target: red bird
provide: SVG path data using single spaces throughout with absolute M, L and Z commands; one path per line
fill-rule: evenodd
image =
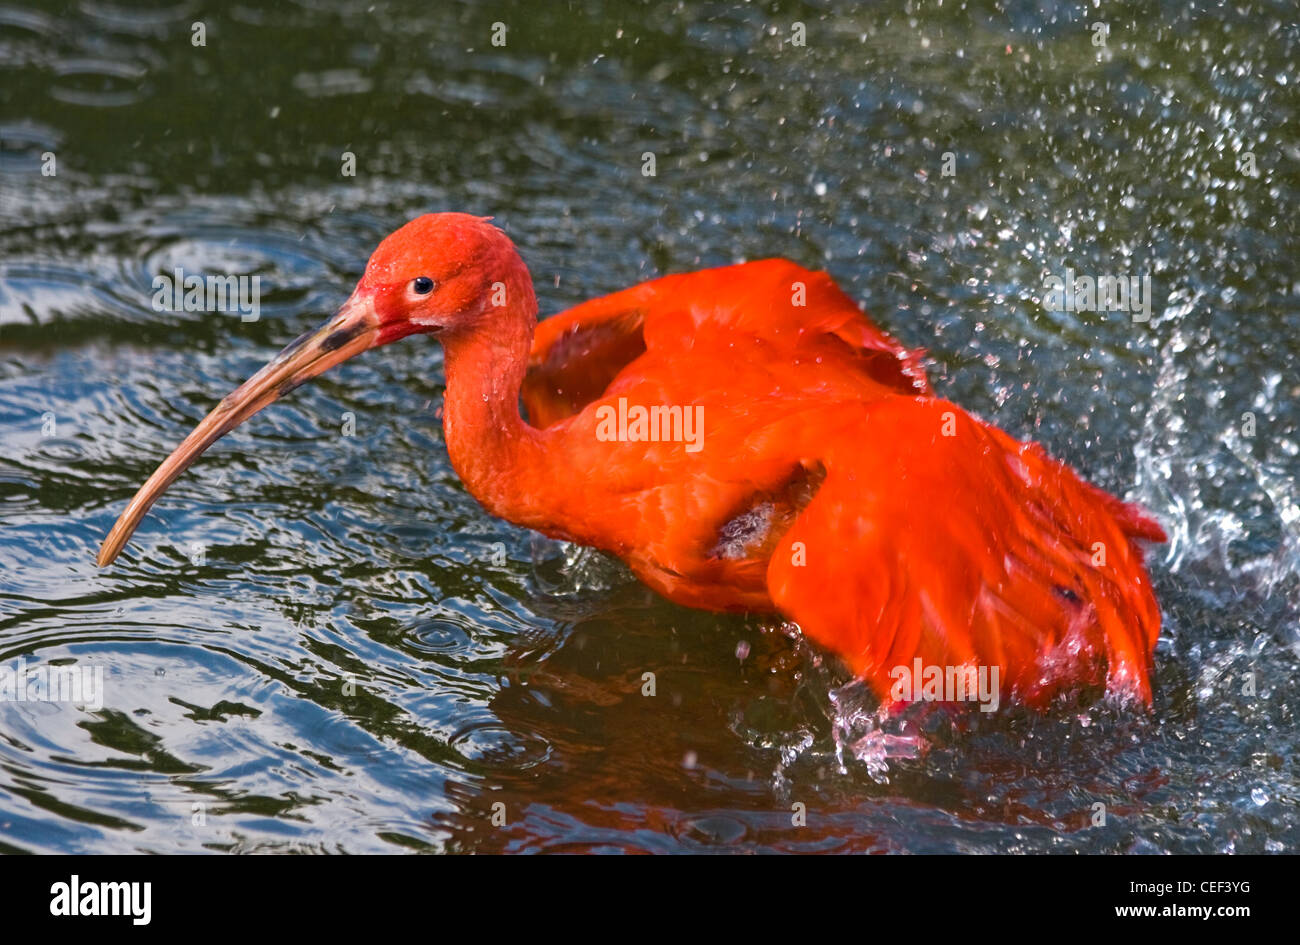
M 931 393 L 919 359 L 873 325 L 828 276 L 777 258 L 661 278 L 585 303 L 540 323 L 529 273 L 509 238 L 482 218 L 444 212 L 414 219 L 379 244 L 353 294 L 325 327 L 300 337 L 217 406 L 143 485 L 101 546 L 99 566 L 112 562 L 155 499 L 211 443 L 300 383 L 361 352 L 419 332 L 437 337 L 446 349 L 445 439 L 452 464 L 469 491 L 492 514 L 551 536 L 603 549 L 621 558 L 645 584 L 676 603 L 709 610 L 784 614 L 810 639 L 841 656 L 889 705 L 921 697 L 895 688 L 905 668 L 996 669 L 1000 696 L 1040 707 L 1062 690 L 1094 686 L 1148 705 L 1160 615 L 1137 540 L 1164 541 L 1162 529 L 1135 508 L 1088 484 L 1034 443 L 1022 443 Z

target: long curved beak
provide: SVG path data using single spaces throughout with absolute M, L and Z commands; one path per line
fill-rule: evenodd
M 97 557 L 98 567 L 106 566 L 116 558 L 154 501 L 214 442 L 265 407 L 309 379 L 375 345 L 378 339 L 379 321 L 370 298 L 354 294 L 331 320 L 319 329 L 302 335 L 283 350 L 268 364 L 221 401 L 180 444 L 141 487 L 105 539 Z

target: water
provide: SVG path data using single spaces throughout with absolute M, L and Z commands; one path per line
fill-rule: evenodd
M 104 705 L 0 702 L 0 849 L 31 851 L 698 850 L 1272 852 L 1295 850 L 1300 777 L 1295 688 L 1300 662 L 1300 276 L 1296 273 L 1300 28 L 1291 3 L 915 3 L 846 11 L 835 5 L 248 3 L 209 13 L 182 3 L 90 1 L 0 8 L 0 665 L 99 667 Z M 545 313 L 662 273 L 778 254 L 828 270 L 907 345 L 928 347 L 938 389 L 1018 436 L 1038 439 L 1097 483 L 1148 505 L 1172 535 L 1151 557 L 1165 622 L 1157 654 L 1157 703 L 1149 718 L 1099 705 L 953 722 L 933 716 L 880 727 L 858 687 L 775 622 L 695 613 L 660 601 L 605 559 L 552 544 L 486 516 L 456 482 L 442 447 L 440 349 L 421 338 L 370 354 L 302 389 L 222 442 L 167 493 L 114 568 L 94 568 L 96 546 L 139 483 L 221 396 L 345 298 L 377 239 L 412 216 L 440 208 L 492 214 L 521 246 Z M 152 310 L 151 279 L 175 269 L 262 276 L 261 318 Z M 1152 276 L 1153 317 L 1046 311 L 1042 278 L 1066 270 Z M 1110 24 L 1105 48 L 1092 44 L 1096 21 Z M 202 12 L 207 46 L 191 44 Z

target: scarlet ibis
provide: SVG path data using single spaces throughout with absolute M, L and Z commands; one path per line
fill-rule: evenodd
M 485 219 L 455 212 L 418 217 L 380 242 L 350 298 L 326 325 L 297 339 L 214 408 L 142 486 L 104 541 L 97 564 L 112 563 L 157 496 L 213 442 L 296 386 L 360 352 L 418 333 L 436 336 L 445 349 L 445 439 L 451 463 L 470 493 L 492 514 L 550 536 L 603 549 L 621 558 L 644 583 L 672 601 L 700 609 L 783 614 L 813 641 L 839 655 L 889 705 L 922 697 L 921 686 L 899 697 L 899 668 L 996 669 L 1000 694 L 1039 707 L 1064 690 L 1091 689 L 1147 705 L 1160 616 L 1139 541 L 1164 541 L 1164 531 L 1142 512 L 1080 479 L 1069 467 L 932 394 L 920 358 L 878 329 L 829 276 L 778 258 L 662 277 L 586 302 L 539 323 L 530 275 L 509 237 Z

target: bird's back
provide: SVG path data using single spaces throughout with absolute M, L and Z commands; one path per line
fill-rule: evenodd
M 813 272 L 785 259 L 772 259 L 662 277 L 586 302 L 544 320 L 537 328 L 523 393 L 534 426 L 545 427 L 576 412 L 604 392 L 617 375 L 647 353 L 634 370 L 641 375 L 676 362 L 714 363 L 735 353 L 738 358 L 759 351 L 775 365 L 803 354 L 843 362 L 849 376 L 861 376 L 901 392 L 929 392 L 919 351 L 908 351 L 870 322 L 825 272 Z

